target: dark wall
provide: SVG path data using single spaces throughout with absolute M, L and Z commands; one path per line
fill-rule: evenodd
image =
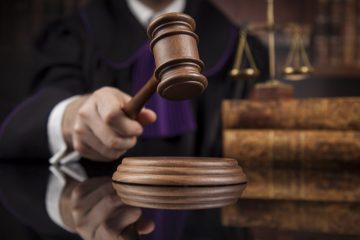
M 28 93 L 31 76 L 32 53 L 31 52 L 33 44 L 36 38 L 49 22 L 53 21 L 58 18 L 68 15 L 77 8 L 86 2 L 83 0 L 0 0 L 0 74 L 1 78 L 0 97 L 0 124 L 4 118 Z

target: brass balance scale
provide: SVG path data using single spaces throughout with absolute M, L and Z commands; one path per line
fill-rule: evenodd
M 304 35 L 306 31 L 300 26 L 297 24 L 287 24 L 283 26 L 275 24 L 274 17 L 274 0 L 267 0 L 267 22 L 264 24 L 250 25 L 241 30 L 239 40 L 238 47 L 233 67 L 230 72 L 230 76 L 235 79 L 246 80 L 257 77 L 260 73 L 255 61 L 247 40 L 248 33 L 263 32 L 267 32 L 268 36 L 269 50 L 269 64 L 270 78 L 265 83 L 257 84 L 254 89 L 275 88 L 288 88 L 287 84 L 280 83 L 280 81 L 276 80 L 276 67 L 275 44 L 275 35 L 276 31 L 284 30 L 290 32 L 292 36 L 290 49 L 284 68 L 283 66 L 282 74 L 285 79 L 295 81 L 302 80 L 310 76 L 315 71 L 309 60 L 304 44 Z M 249 67 L 243 67 L 243 60 L 248 59 Z

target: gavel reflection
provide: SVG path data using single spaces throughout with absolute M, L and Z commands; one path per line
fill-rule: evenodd
M 127 205 L 137 207 L 159 209 L 184 210 L 219 208 L 236 203 L 246 186 L 246 177 L 236 160 L 225 158 L 172 157 L 131 157 L 123 159 L 116 172 L 112 175 L 113 186 L 121 200 Z M 130 239 L 140 239 L 134 227 L 130 227 L 127 232 Z
M 151 40 L 150 47 L 153 53 L 155 59 L 156 69 L 152 77 L 134 97 L 124 106 L 123 111 L 131 118 L 135 119 L 141 109 L 149 99 L 156 91 L 163 97 L 169 100 L 181 100 L 190 99 L 201 94 L 207 86 L 207 78 L 201 74 L 204 65 L 199 57 L 197 45 L 198 43 L 198 37 L 194 32 L 196 27 L 195 22 L 190 16 L 180 13 L 168 13 L 155 18 L 150 24 L 148 28 L 148 35 Z

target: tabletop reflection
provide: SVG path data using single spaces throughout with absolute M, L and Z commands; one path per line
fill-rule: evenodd
M 236 185 L 224 187 L 214 187 L 210 189 L 202 187 L 184 187 L 179 189 L 165 188 L 156 189 L 152 187 L 145 189 L 140 186 L 122 186 L 112 182 L 111 177 L 116 167 L 116 164 L 103 164 L 84 162 L 58 166 L 52 166 L 36 164 L 1 164 L 0 171 L 0 191 L 1 203 L 24 225 L 40 237 L 36 239 L 133 239 L 134 228 L 142 240 L 158 240 L 165 239 L 180 240 L 185 239 L 190 240 L 207 239 L 211 240 L 224 239 L 236 239 L 233 234 L 238 234 L 221 225 L 221 212 L 219 207 L 236 202 L 243 190 L 245 185 Z M 125 192 L 128 197 L 121 197 L 121 192 Z M 128 204 L 131 199 L 136 202 Z

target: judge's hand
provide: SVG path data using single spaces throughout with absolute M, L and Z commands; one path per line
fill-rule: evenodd
M 134 234 L 130 231 L 137 231 L 138 234 L 143 235 L 151 233 L 155 227 L 154 222 L 141 216 L 141 209 L 124 205 L 117 195 L 111 184 L 111 179 L 103 177 L 90 179 L 82 183 L 74 181 L 67 181 L 67 184 L 62 194 L 60 203 L 61 215 L 64 223 L 69 229 L 79 234 L 84 240 L 100 240 L 105 239 L 109 240 L 113 239 L 120 240 L 131 240 Z
M 69 147 L 79 152 L 82 156 L 92 160 L 107 161 L 115 160 L 119 157 L 127 150 L 133 147 L 136 143 L 138 136 L 142 134 L 144 125 L 152 123 L 156 120 L 156 115 L 153 111 L 143 108 L 135 120 L 128 118 L 122 110 L 123 106 L 130 100 L 129 96 L 115 88 L 107 87 L 103 87 L 90 95 L 84 96 L 72 102 L 65 110 L 62 128 L 64 137 L 66 142 Z

